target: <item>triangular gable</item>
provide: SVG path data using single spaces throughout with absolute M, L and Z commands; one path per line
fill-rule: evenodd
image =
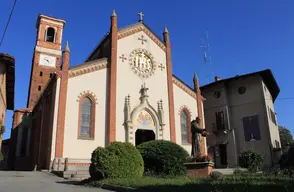
M 163 41 L 145 24 L 140 22 L 120 29 L 119 28 L 118 35 L 118 39 L 121 39 L 128 36 L 132 35 L 141 31 L 145 32 L 147 36 L 155 42 L 159 47 L 165 51 L 165 45 Z
M 141 31 L 144 31 L 148 37 L 154 41 L 159 47 L 165 51 L 165 45 L 163 41 L 145 24 L 140 22 L 135 24 L 127 26 L 118 30 L 118 39 L 122 39 L 123 38 Z M 109 33 L 107 33 L 100 42 L 91 53 L 88 57 L 85 62 L 86 62 L 106 57 L 108 58 L 110 53 L 110 38 Z

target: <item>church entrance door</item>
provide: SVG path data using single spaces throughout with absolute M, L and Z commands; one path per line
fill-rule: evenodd
M 148 130 L 138 129 L 135 134 L 135 144 L 136 146 L 141 144 L 142 143 L 153 140 L 155 140 L 155 135 L 153 131 L 152 130 Z

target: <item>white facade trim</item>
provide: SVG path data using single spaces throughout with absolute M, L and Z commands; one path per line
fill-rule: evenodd
M 62 55 L 62 52 L 59 50 L 55 50 L 42 47 L 41 47 L 37 45 L 35 49 L 35 51 L 39 51 L 38 52 L 50 54 L 60 56 Z
M 64 23 L 51 20 L 52 19 L 48 20 L 50 19 L 41 18 L 41 21 L 43 21 L 57 25 L 63 26 L 64 24 Z
M 60 86 L 60 78 L 58 78 L 56 84 L 55 103 L 54 101 L 55 108 L 54 106 L 53 126 L 52 136 L 51 149 L 51 161 L 53 161 L 55 156 L 55 152 L 56 148 L 55 149 L 56 143 L 57 121 L 59 102 Z

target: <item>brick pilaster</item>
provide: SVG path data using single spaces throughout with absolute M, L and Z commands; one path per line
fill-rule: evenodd
M 107 126 L 108 126 L 107 130 L 108 138 L 107 143 L 110 143 L 116 140 L 116 89 L 117 83 L 116 85 L 117 77 L 117 40 L 118 38 L 117 33 L 118 29 L 117 22 L 117 17 L 115 11 L 113 11 L 111 18 L 111 28 L 110 32 L 111 42 L 111 54 L 108 73 L 108 101 Z
M 166 60 L 167 78 L 168 95 L 169 101 L 168 103 L 169 107 L 169 113 L 170 131 L 170 141 L 175 142 L 176 142 L 175 129 L 175 120 L 174 101 L 173 83 L 172 78 L 172 65 L 171 50 L 171 46 L 169 36 L 169 34 L 166 27 L 165 27 L 163 32 L 164 40 L 166 47 Z
M 70 56 L 70 52 L 68 47 L 68 43 L 67 42 L 64 52 L 63 50 L 62 65 L 61 77 L 60 86 L 59 100 L 58 107 L 58 112 L 57 127 L 55 153 L 55 157 L 63 157 L 64 139 L 64 128 L 65 124 L 66 108 L 67 86 L 68 88 L 68 73 Z

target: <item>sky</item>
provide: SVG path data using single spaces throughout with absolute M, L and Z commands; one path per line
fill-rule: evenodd
M 281 90 L 280 94 L 275 102 L 275 108 L 279 125 L 288 127 L 293 133 L 294 125 L 293 111 L 294 107 L 293 75 L 294 67 L 294 1 L 288 0 L 279 1 L 273 0 L 248 0 L 244 1 L 238 0 L 184 0 L 179 1 L 161 0 L 147 0 L 143 1 L 127 0 L 114 0 L 108 1 L 86 0 L 81 1 L 77 0 L 18 0 L 2 45 L 0 48 L 0 52 L 7 53 L 15 57 L 16 63 L 15 109 L 26 107 L 31 65 L 36 38 L 36 22 L 38 14 L 44 14 L 66 20 L 63 36 L 63 46 L 68 39 L 71 52 L 71 66 L 83 63 L 87 57 L 108 31 L 110 27 L 110 18 L 113 8 L 117 12 L 119 28 L 138 22 L 138 14 L 141 10 L 144 14 L 144 21 L 158 36 L 162 37 L 164 25 L 169 29 L 172 49 L 173 73 L 192 87 L 193 72 L 197 73 L 201 86 L 212 82 L 215 75 L 225 78 L 266 69 L 271 69 Z M 0 35 L 2 35 L 13 4 L 13 0 L 1 0 L 0 25 Z M 208 41 L 210 49 L 211 62 L 205 65 L 203 61 L 203 53 L 201 47 L 201 39 L 205 34 L 206 28 L 208 32 Z M 12 125 L 12 119 L 13 111 L 7 111 L 5 123 L 6 129 L 3 139 L 9 138 Z

